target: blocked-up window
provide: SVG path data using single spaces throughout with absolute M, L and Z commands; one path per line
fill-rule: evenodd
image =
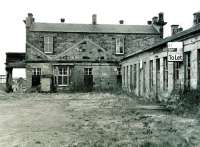
M 84 75 L 92 75 L 92 68 L 84 68 Z
M 56 85 L 61 86 L 66 86 L 70 85 L 70 82 L 71 70 L 70 66 L 55 66 L 54 69 L 54 81 Z
M 163 60 L 163 90 L 167 90 L 168 88 L 168 64 L 167 57 L 164 57 Z
M 149 87 L 151 91 L 153 88 L 153 60 L 150 60 L 149 74 Z
M 53 53 L 53 36 L 44 36 L 44 52 L 47 53 Z
M 116 38 L 116 54 L 124 54 L 124 38 L 122 37 L 118 37 L 120 38 Z

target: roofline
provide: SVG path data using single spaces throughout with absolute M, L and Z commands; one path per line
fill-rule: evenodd
M 93 34 L 91 33 L 106 34 L 147 34 L 156 35 L 160 35 L 160 34 L 153 26 L 152 24 L 151 26 L 156 33 L 152 33 L 140 32 L 135 33 L 119 32 L 121 33 L 117 32 L 118 33 L 114 32 L 94 32 L 84 31 L 86 32 L 82 31 L 56 31 L 40 30 L 32 30 L 32 27 L 30 27 L 29 32 L 53 32 L 68 33 L 86 33 Z M 34 24 L 33 22 L 33 26 L 35 24 L 45 24 L 60 25 L 89 25 L 93 26 L 95 25 L 91 24 L 86 24 L 82 23 L 84 24 L 78 23 L 56 23 L 40 22 L 35 22 Z M 119 24 L 96 24 L 95 26 L 102 25 L 111 26 L 124 26 L 122 27 L 130 26 L 128 27 L 135 26 L 150 26 L 148 25 L 135 25 Z
M 85 34 L 86 33 L 91 34 L 95 34 L 93 33 L 98 34 L 137 34 L 135 35 L 140 34 L 155 35 L 160 35 L 160 33 L 144 33 L 146 32 L 142 33 L 132 33 L 120 32 L 122 33 L 116 32 L 118 33 L 114 32 L 86 32 L 88 31 L 84 32 L 82 31 L 78 32 L 80 31 L 75 32 L 73 31 L 74 32 L 60 31 L 28 31 L 31 32 L 47 32 L 52 33 L 50 32 L 55 33 L 78 33 Z
M 172 36 L 168 37 L 167 37 L 159 42 L 154 44 L 151 46 L 147 48 L 145 48 L 142 50 L 140 50 L 129 55 L 123 58 L 121 61 L 125 60 L 136 55 L 144 52 L 149 51 L 152 49 L 159 48 L 157 47 L 163 46 L 167 43 L 171 41 L 179 40 L 184 37 L 191 34 L 195 35 L 192 33 L 197 33 L 199 32 L 200 34 L 200 24 L 199 24 L 195 26 L 183 31 L 176 34 Z

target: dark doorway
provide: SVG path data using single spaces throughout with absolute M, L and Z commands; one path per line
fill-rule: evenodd
M 157 96 L 160 90 L 160 59 L 156 59 L 156 96 Z
M 40 76 L 38 75 L 32 75 L 32 87 L 36 87 L 36 86 L 40 85 Z
M 118 87 L 121 87 L 122 83 L 122 81 L 121 68 L 119 66 L 117 69 L 117 83 Z
M 93 87 L 93 81 L 92 68 L 84 68 L 84 89 L 87 93 L 88 92 L 92 91 Z
M 32 71 L 32 87 L 35 87 L 40 85 L 41 83 L 40 84 L 41 74 L 41 68 L 33 68 Z

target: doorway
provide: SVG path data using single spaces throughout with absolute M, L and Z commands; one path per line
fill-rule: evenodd
M 87 92 L 89 92 L 93 90 L 93 81 L 92 68 L 84 68 L 84 90 Z

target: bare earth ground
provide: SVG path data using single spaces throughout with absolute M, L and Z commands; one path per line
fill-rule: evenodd
M 159 146 L 174 147 L 179 147 L 200 146 L 200 124 L 199 120 L 195 119 L 178 117 L 165 111 L 157 110 L 138 109 L 139 105 L 134 99 L 122 94 L 118 95 L 107 93 L 93 93 L 49 94 L 40 94 L 36 93 L 28 94 L 7 94 L 3 92 L 0 92 L 0 146 L 3 147 L 109 147 L 155 147 Z

